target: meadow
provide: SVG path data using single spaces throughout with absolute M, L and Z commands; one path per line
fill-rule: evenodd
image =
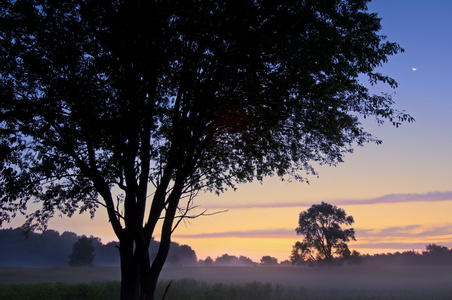
M 270 300 L 299 299 L 452 299 L 452 266 L 347 266 L 328 268 L 317 268 L 282 266 L 266 267 L 262 266 L 248 267 L 220 267 L 190 267 L 166 268 L 162 273 L 157 298 L 161 297 L 170 280 L 173 280 L 166 300 L 190 299 L 203 300 L 229 299 L 266 299 Z M 119 268 L 93 267 L 95 268 L 54 268 L 44 269 L 8 268 L 0 269 L 0 299 L 56 299 L 70 300 L 75 299 L 119 299 Z

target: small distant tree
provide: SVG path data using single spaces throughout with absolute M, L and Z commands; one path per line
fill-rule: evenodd
M 260 261 L 261 261 L 262 266 L 263 265 L 277 265 L 278 263 L 278 262 L 277 258 L 269 256 L 263 256 Z
M 452 249 L 449 249 L 445 246 L 434 244 L 429 244 L 427 245 L 426 246 L 426 250 L 422 252 L 422 258 L 423 256 L 425 262 L 429 263 L 438 264 L 448 264 L 452 263 Z
M 423 255 L 426 256 L 430 255 L 435 256 L 444 256 L 452 254 L 452 250 L 451 252 L 447 247 L 440 245 L 434 244 L 430 244 L 426 245 L 426 251 L 423 251 Z
M 238 260 L 238 263 L 241 265 L 254 265 L 257 264 L 248 257 L 244 256 L 240 256 Z
M 186 245 L 180 245 L 176 243 L 173 243 L 177 245 L 177 247 L 174 247 L 174 254 L 175 256 L 176 254 L 179 259 L 179 263 L 183 265 L 195 265 L 197 262 L 197 257 L 195 252 L 190 246 Z M 171 255 L 171 251 L 170 249 L 170 253 Z
M 204 260 L 204 264 L 207 266 L 211 266 L 213 263 L 213 259 L 209 256 Z
M 306 211 L 301 212 L 299 216 L 299 225 L 296 229 L 297 234 L 304 236 L 303 242 L 297 242 L 293 247 L 291 258 L 292 263 L 298 263 L 301 261 L 310 261 L 332 263 L 335 257 L 343 257 L 351 254 L 347 244 L 351 240 L 355 240 L 355 233 L 353 228 L 343 229 L 340 226 L 353 224 L 354 220 L 352 216 L 347 216 L 344 210 L 327 203 L 323 202 L 318 205 L 313 205 Z
M 292 262 L 291 261 L 286 259 L 286 260 L 280 262 L 280 265 L 283 266 L 288 266 L 292 265 Z
M 352 250 L 348 255 L 344 255 L 343 260 L 346 264 L 353 265 L 357 265 L 362 263 L 362 258 L 361 253 L 355 250 Z
M 224 254 L 221 256 L 216 258 L 215 260 L 215 264 L 220 265 L 237 265 L 238 263 L 238 257 L 233 255 Z
M 94 266 L 94 255 L 95 249 L 92 242 L 92 239 L 87 237 L 84 235 L 74 243 L 73 247 L 72 252 L 69 256 L 69 266 Z

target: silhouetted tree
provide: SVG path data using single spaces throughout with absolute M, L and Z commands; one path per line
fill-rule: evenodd
M 448 264 L 452 263 L 452 249 L 449 249 L 445 246 L 439 245 L 432 243 L 434 244 L 430 244 L 426 245 L 426 250 L 422 252 L 422 256 L 423 256 L 427 263 L 434 264 Z
M 357 265 L 362 263 L 362 258 L 361 254 L 357 251 L 355 250 L 350 251 L 352 252 L 348 251 L 349 252 L 345 254 L 343 252 L 341 260 L 345 263 L 351 265 Z
M 215 261 L 215 265 L 237 265 L 239 261 L 238 257 L 233 255 L 223 254 L 223 255 L 216 258 Z
M 378 15 L 367 12 L 367 0 L 308 1 L 256 0 L 228 1 L 204 0 L 141 1 L 107 0 L 4 0 L 0 8 L 0 171 L 0 222 L 7 221 L 18 212 L 27 215 L 26 227 L 44 229 L 50 217 L 60 212 L 71 216 L 77 211 L 93 213 L 100 205 L 107 210 L 109 221 L 119 241 L 121 269 L 121 299 L 152 299 L 159 275 L 168 255 L 173 231 L 184 217 L 194 217 L 189 215 L 195 193 L 206 190 L 219 193 L 239 183 L 262 180 L 265 175 L 292 176 L 302 181 L 305 172 L 315 173 L 309 162 L 333 164 L 340 162 L 354 143 L 381 142 L 364 130 L 358 116 L 375 116 L 378 123 L 388 120 L 395 125 L 412 120 L 408 114 L 394 110 L 391 95 L 372 95 L 360 80 L 367 78 L 373 84 L 380 82 L 396 87 L 396 81 L 374 70 L 402 49 L 395 43 L 388 42 L 377 32 L 381 27 Z M 155 258 L 151 260 L 148 249 L 156 230 L 160 230 L 161 240 Z M 26 212 L 29 200 L 43 204 L 36 212 Z
M 118 249 L 119 243 L 115 241 L 104 244 L 100 243 L 100 240 L 94 238 L 93 245 L 95 249 L 96 254 L 94 260 L 94 264 L 97 266 L 103 265 L 104 266 L 120 266 L 120 257 Z
M 94 253 L 95 249 L 94 248 L 92 239 L 87 237 L 83 235 L 74 243 L 72 252 L 69 256 L 69 266 L 93 266 L 94 258 L 95 254 Z
M 268 256 L 263 256 L 260 261 L 262 265 L 276 265 L 278 264 L 278 260 L 274 257 Z
M 299 225 L 296 229 L 296 234 L 304 236 L 303 242 L 297 242 L 293 247 L 291 260 L 294 264 L 300 261 L 312 261 L 332 263 L 335 256 L 341 257 L 350 255 L 350 251 L 347 244 L 350 240 L 355 240 L 355 233 L 353 228 L 343 229 L 340 226 L 353 224 L 354 220 L 352 216 L 347 216 L 344 210 L 327 203 L 323 202 L 318 205 L 313 205 L 306 211 L 301 212 L 299 216 Z
M 433 244 L 435 243 L 426 245 L 426 251 L 423 252 L 423 255 L 442 256 L 446 256 L 451 254 L 451 251 L 446 247 L 441 245 Z
M 171 260 L 171 265 L 194 265 L 197 261 L 197 257 L 195 252 L 190 246 L 186 245 L 181 245 L 176 242 L 171 242 L 171 244 L 168 256 Z M 157 255 L 160 244 L 161 243 L 152 239 L 149 251 L 150 255 L 150 258 L 153 258 Z
M 248 257 L 244 256 L 240 256 L 238 259 L 238 263 L 241 265 L 247 266 L 247 265 L 249 266 L 257 264 Z
M 204 263 L 206 266 L 210 266 L 212 265 L 214 261 L 213 260 L 210 256 L 207 256 L 205 260 L 204 259 Z
M 182 265 L 195 265 L 197 262 L 197 257 L 195 252 L 190 246 L 186 245 L 180 245 L 176 243 L 173 243 L 170 250 L 170 255 L 174 248 L 174 255 L 175 255 L 179 258 L 181 266 Z M 176 244 L 176 246 L 173 245 Z
M 285 261 L 281 261 L 280 264 L 282 266 L 288 266 L 292 265 L 292 262 L 289 260 L 283 260 Z

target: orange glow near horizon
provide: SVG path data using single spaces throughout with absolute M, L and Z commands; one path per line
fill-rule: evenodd
M 268 255 L 276 257 L 280 262 L 289 259 L 292 248 L 296 241 L 302 240 L 302 236 L 297 236 L 294 229 L 298 226 L 298 216 L 301 211 L 305 210 L 310 206 L 304 205 L 288 205 L 281 207 L 272 207 L 255 201 L 249 204 L 249 208 L 232 207 L 228 212 L 198 218 L 186 223 L 181 223 L 173 235 L 173 241 L 188 245 L 194 249 L 199 259 L 204 259 L 209 256 L 214 259 L 224 254 L 248 257 L 259 263 L 261 256 Z M 353 216 L 356 222 L 351 227 L 355 228 L 357 241 L 352 242 L 348 245 L 362 254 L 369 254 L 395 252 L 401 252 L 411 250 L 420 251 L 425 250 L 425 244 L 434 243 L 452 247 L 452 224 L 449 213 L 452 209 L 452 201 L 387 203 L 363 205 L 349 204 L 342 205 L 335 199 L 324 200 L 345 209 L 346 213 Z M 72 231 L 78 234 L 92 235 L 101 238 L 103 243 L 117 240 L 104 213 L 100 210 L 95 219 L 91 220 L 88 215 L 75 216 L 70 219 L 64 217 L 52 219 L 49 228 L 57 230 L 61 233 L 65 231 Z M 235 201 L 231 205 L 239 205 L 240 201 Z M 219 208 L 220 200 L 220 196 L 216 204 Z M 160 240 L 158 235 L 155 240 Z

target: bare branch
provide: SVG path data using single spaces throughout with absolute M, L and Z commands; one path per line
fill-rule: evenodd
M 176 224 L 172 230 L 172 234 L 174 231 L 178 226 L 181 222 L 183 220 L 190 219 L 194 219 L 203 216 L 210 216 L 218 214 L 227 212 L 229 210 L 223 210 L 210 213 L 206 213 L 207 211 L 207 209 L 201 213 L 194 215 L 187 215 L 187 213 L 184 214 L 179 216 L 175 216 L 175 219 L 179 219 Z

